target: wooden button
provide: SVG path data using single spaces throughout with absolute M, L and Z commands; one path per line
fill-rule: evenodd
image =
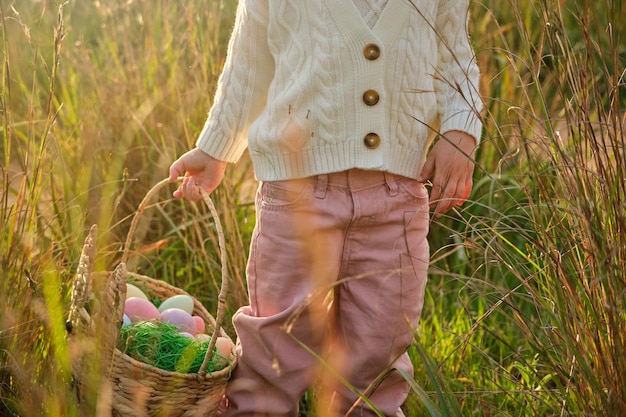
M 380 136 L 375 133 L 368 133 L 364 138 L 364 142 L 365 146 L 369 149 L 376 149 L 380 144 Z
M 367 90 L 363 95 L 363 100 L 365 104 L 369 106 L 373 106 L 378 103 L 379 99 L 379 94 L 374 90 Z
M 369 60 L 375 60 L 379 58 L 380 54 L 380 49 L 377 45 L 373 44 L 369 44 L 367 45 L 366 45 L 363 51 L 365 58 Z

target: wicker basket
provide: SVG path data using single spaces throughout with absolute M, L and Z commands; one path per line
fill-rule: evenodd
M 222 282 L 218 300 L 217 316 L 213 318 L 197 299 L 183 290 L 156 279 L 126 271 L 126 264 L 133 236 L 138 220 L 152 196 L 168 183 L 167 179 L 159 182 L 147 193 L 138 208 L 131 224 L 120 263 L 113 272 L 93 272 L 96 226 L 92 227 L 86 239 L 76 275 L 73 282 L 72 297 L 68 320 L 69 341 L 73 370 L 77 383 L 79 399 L 96 407 L 98 416 L 124 416 L 211 417 L 215 416 L 232 371 L 236 365 L 236 358 L 223 369 L 213 372 L 207 371 L 207 364 L 218 336 L 229 337 L 221 327 L 223 318 L 228 285 L 223 233 L 217 212 L 207 193 L 200 192 L 214 219 L 219 239 L 222 268 Z M 212 330 L 211 341 L 200 370 L 196 373 L 169 372 L 136 360 L 117 349 L 116 344 L 123 319 L 123 308 L 126 296 L 126 279 L 144 287 L 147 293 L 163 300 L 171 296 L 181 294 L 189 295 L 194 301 L 194 314 L 203 318 L 208 332 Z M 97 387 L 97 398 L 86 398 L 89 385 Z M 89 306 L 94 304 L 94 298 L 99 299 L 97 311 L 91 314 Z

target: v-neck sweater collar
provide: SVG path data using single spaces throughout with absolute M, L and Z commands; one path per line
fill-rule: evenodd
M 353 3 L 359 11 L 362 17 L 366 22 L 371 29 L 377 22 L 388 1 L 389 0 L 353 0 Z
M 402 2 L 406 3 L 408 0 L 388 0 L 378 20 L 372 29 L 361 15 L 353 1 L 322 0 L 325 6 L 333 16 L 334 20 L 338 27 L 349 28 L 355 42 L 368 42 L 375 38 L 384 44 L 397 37 L 398 33 L 405 28 L 405 24 L 409 16 L 406 12 L 406 8 L 402 7 L 397 7 L 395 3 Z

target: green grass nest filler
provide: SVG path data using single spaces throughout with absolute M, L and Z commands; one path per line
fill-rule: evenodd
M 196 298 L 179 288 L 157 279 L 127 271 L 126 265 L 132 240 L 138 221 L 148 202 L 169 181 L 165 178 L 155 185 L 141 201 L 131 223 L 121 259 L 114 271 L 93 272 L 97 227 L 93 225 L 85 241 L 76 274 L 73 281 L 71 301 L 67 323 L 70 354 L 79 402 L 88 404 L 115 417 L 128 416 L 214 417 L 236 363 L 236 357 L 229 361 L 215 353 L 215 343 L 218 335 L 231 339 L 222 327 L 228 284 L 224 235 L 217 211 L 207 193 L 200 191 L 215 220 L 221 255 L 222 279 L 216 318 L 211 315 Z M 212 332 L 210 340 L 201 343 L 172 333 L 172 326 L 163 323 L 135 324 L 122 330 L 127 279 L 142 287 L 149 296 L 164 300 L 174 295 L 185 294 L 194 300 L 193 314 L 203 318 L 208 332 Z M 136 344 L 138 338 L 146 337 L 145 341 Z

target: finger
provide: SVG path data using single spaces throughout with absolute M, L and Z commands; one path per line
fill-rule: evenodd
M 184 197 L 183 191 L 182 191 L 181 187 L 179 187 L 173 192 L 173 196 L 176 198 L 180 198 Z
M 440 215 L 452 209 L 456 206 L 460 206 L 464 204 L 469 196 L 472 186 L 472 180 L 460 182 L 450 182 L 447 186 L 441 198 L 442 202 L 438 208 L 439 210 L 438 214 Z
M 434 170 L 434 158 L 428 157 L 417 179 L 418 181 L 423 183 L 432 177 Z
M 199 188 L 196 182 L 194 177 L 187 177 L 185 182 L 184 189 L 184 194 L 186 199 L 192 201 L 197 201 L 202 198 L 199 192 Z
M 184 196 L 184 186 L 185 178 L 183 178 L 183 179 L 178 186 L 178 187 L 173 193 L 173 197 L 178 198 L 183 198 Z M 179 178 L 178 174 L 176 177 L 176 180 L 180 179 Z M 170 182 L 173 182 L 170 176 Z
M 458 204 L 461 194 L 459 191 L 463 189 L 463 187 L 460 188 L 458 182 L 453 180 L 449 180 L 445 185 L 441 187 L 441 190 L 434 212 L 435 217 L 439 217 L 443 214 L 450 210 L 456 205 Z
M 449 192 L 444 190 L 438 194 L 433 200 L 431 204 L 431 208 L 435 217 L 438 218 L 448 211 L 453 207 L 456 202 Z
M 462 206 L 468 199 L 471 193 L 472 185 L 472 181 L 470 180 L 465 182 L 463 187 L 461 191 L 460 192 L 460 197 L 457 203 L 458 206 Z
M 442 204 L 444 204 L 444 195 L 449 185 L 450 178 L 449 177 L 449 173 L 445 173 L 437 171 L 435 171 L 432 181 L 430 208 L 435 210 L 435 212 L 440 212 Z
M 429 206 L 431 210 L 436 209 L 440 201 L 442 188 L 438 184 L 434 184 L 431 188 L 431 190 L 429 200 Z
M 444 192 L 438 202 L 434 211 L 434 215 L 438 218 L 451 209 L 454 205 L 456 201 L 452 197 Z
M 177 189 L 173 192 L 173 196 L 176 198 L 186 198 L 185 193 L 185 185 L 188 180 L 188 176 L 184 176 L 180 184 Z

